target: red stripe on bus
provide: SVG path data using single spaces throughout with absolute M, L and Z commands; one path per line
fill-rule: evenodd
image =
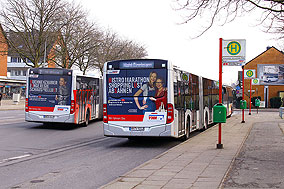
M 42 107 L 32 106 L 27 107 L 29 108 L 29 111 L 42 111 L 53 112 L 54 111 L 54 107 Z
M 144 115 L 108 115 L 108 121 L 143 121 Z

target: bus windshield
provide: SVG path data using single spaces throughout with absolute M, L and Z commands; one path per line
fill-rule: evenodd
M 53 107 L 56 105 L 70 105 L 71 103 L 71 73 L 70 75 L 60 74 L 52 74 L 30 73 L 29 78 L 29 85 L 28 89 L 29 95 L 29 106 L 49 107 Z

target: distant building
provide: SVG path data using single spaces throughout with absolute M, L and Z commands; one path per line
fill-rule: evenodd
M 8 49 L 8 43 L 6 38 L 4 34 L 4 31 L 0 23 L 0 77 L 4 78 L 7 77 L 7 59 L 8 53 L 7 55 Z
M 282 99 L 284 96 L 284 53 L 274 47 L 268 47 L 267 50 L 262 53 L 244 65 L 244 69 L 247 70 L 252 69 L 250 70 L 255 70 L 256 76 L 259 80 L 259 84 L 255 85 L 252 85 L 252 97 L 260 96 L 262 101 L 264 101 L 266 107 L 270 107 L 270 98 L 280 96 Z M 248 103 L 249 101 L 250 79 L 245 79 L 244 84 L 245 99 Z

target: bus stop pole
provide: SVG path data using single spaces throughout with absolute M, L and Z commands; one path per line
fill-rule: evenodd
M 221 105 L 222 101 L 222 38 L 219 38 L 219 102 Z M 219 131 L 218 140 L 217 149 L 223 149 L 223 144 L 221 142 L 221 123 L 219 123 L 219 129 L 218 127 Z
M 251 93 L 252 89 L 252 79 L 250 79 L 250 100 L 249 104 L 250 102 L 249 106 L 250 104 L 249 111 L 249 115 L 251 115 L 251 95 L 252 91 Z
M 242 66 L 242 86 L 243 84 L 242 88 L 243 86 L 242 93 L 242 98 L 244 101 L 244 66 Z M 244 109 L 242 109 L 242 122 L 240 123 L 245 123 L 244 116 Z

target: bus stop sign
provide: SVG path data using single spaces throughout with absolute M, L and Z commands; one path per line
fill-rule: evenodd
M 235 39 L 230 40 L 222 40 L 222 62 L 223 66 L 242 66 L 244 63 L 245 65 L 246 47 L 246 40 L 244 39 Z

